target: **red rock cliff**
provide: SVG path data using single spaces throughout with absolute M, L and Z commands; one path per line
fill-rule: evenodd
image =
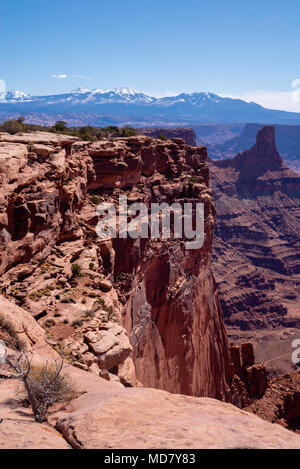
M 133 376 L 132 362 L 128 362 L 131 349 L 122 330 L 110 322 L 105 326 L 103 315 L 123 323 L 130 339 L 137 380 L 145 385 L 185 394 L 229 399 L 228 382 L 229 369 L 228 346 L 222 316 L 210 267 L 210 259 L 215 219 L 215 207 L 208 185 L 208 170 L 206 164 L 206 149 L 187 146 L 181 139 L 168 140 L 160 143 L 148 137 L 134 137 L 94 143 L 82 143 L 47 134 L 31 134 L 22 136 L 2 136 L 0 151 L 1 188 L 0 209 L 0 238 L 1 246 L 0 269 L 2 284 L 7 298 L 30 311 L 41 323 L 50 329 L 51 343 L 68 350 L 80 366 L 93 371 L 99 366 L 98 371 L 122 375 L 127 385 L 131 385 L 136 378 L 128 379 L 128 371 Z M 184 240 L 98 239 L 95 229 L 98 219 L 94 205 L 102 200 L 117 204 L 119 194 L 127 194 L 129 202 L 142 201 L 149 206 L 151 202 L 203 202 L 205 206 L 205 241 L 201 250 L 187 250 Z M 74 272 L 80 265 L 82 277 L 74 278 Z M 77 323 L 74 331 L 70 322 Z M 86 315 L 92 320 L 86 324 Z

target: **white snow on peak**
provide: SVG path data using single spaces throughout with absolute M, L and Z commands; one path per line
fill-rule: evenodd
M 17 101 L 19 102 L 31 100 L 32 96 L 25 93 L 19 90 L 11 90 L 9 91 L 0 93 L 0 98 L 2 102 L 13 102 Z
M 91 90 L 83 87 L 84 86 L 81 86 L 71 92 L 74 94 L 78 94 L 76 93 L 81 94 L 91 92 Z

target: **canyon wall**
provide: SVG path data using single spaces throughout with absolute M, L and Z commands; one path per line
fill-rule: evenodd
M 197 146 L 197 139 L 196 134 L 193 128 L 182 128 L 184 127 L 170 128 L 165 127 L 163 128 L 146 128 L 138 129 L 140 134 L 149 136 L 153 138 L 157 138 L 158 136 L 163 135 L 169 139 L 176 138 L 180 138 L 184 140 L 186 144 L 193 146 Z
M 7 299 L 30 312 L 47 331 L 48 342 L 59 351 L 64 353 L 77 366 L 110 379 L 121 380 L 125 385 L 132 386 L 137 382 L 173 392 L 229 400 L 229 368 L 228 347 L 222 315 L 210 266 L 210 260 L 215 220 L 215 207 L 208 185 L 208 172 L 205 149 L 187 146 L 181 138 L 160 142 L 144 136 L 88 143 L 69 137 L 40 133 L 12 136 L 1 133 L 0 152 L 0 241 L 1 245 L 0 266 L 2 293 Z M 152 202 L 203 202 L 205 207 L 205 242 L 201 250 L 188 250 L 184 240 L 158 238 L 154 239 L 99 239 L 96 234 L 96 226 L 99 219 L 95 207 L 102 202 L 117 204 L 121 194 L 127 195 L 129 203 L 142 201 L 149 207 Z
M 300 270 L 299 243 L 300 213 L 300 176 L 288 168 L 283 162 L 276 148 L 274 127 L 266 126 L 258 131 L 256 144 L 249 150 L 238 154 L 235 158 L 210 162 L 211 183 L 217 208 L 218 217 L 215 235 L 213 265 L 225 317 L 228 325 L 238 326 L 242 329 L 253 329 L 282 325 L 299 326 Z

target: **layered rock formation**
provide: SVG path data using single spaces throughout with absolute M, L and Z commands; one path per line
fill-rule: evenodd
M 80 142 L 73 138 L 42 133 L 12 136 L 2 134 L 0 146 L 0 240 L 1 246 L 0 271 L 3 296 L 28 310 L 47 329 L 48 342 L 77 366 L 112 380 L 120 380 L 127 386 L 136 385 L 136 378 L 141 384 L 180 393 L 229 399 L 229 361 L 227 340 L 210 265 L 210 257 L 213 235 L 215 208 L 208 186 L 208 173 L 205 148 L 188 147 L 180 138 L 159 142 L 148 137 L 134 137 L 94 143 Z M 118 204 L 119 194 L 127 194 L 129 202 L 142 201 L 149 207 L 151 202 L 203 202 L 205 206 L 205 242 L 202 250 L 187 250 L 184 240 L 152 239 L 99 239 L 96 234 L 97 215 L 95 206 L 102 201 Z
M 162 135 L 169 139 L 176 138 L 180 138 L 184 140 L 186 144 L 193 146 L 197 146 L 197 138 L 194 129 L 190 128 L 176 127 L 178 128 L 143 128 L 138 130 L 140 134 L 149 136 L 153 138 L 156 138 Z
M 210 162 L 211 184 L 216 202 L 218 218 L 215 236 L 213 265 L 225 317 L 228 325 L 238 326 L 243 329 L 266 327 L 279 325 L 292 326 L 299 324 L 300 270 L 299 244 L 300 212 L 300 176 L 284 165 L 275 145 L 274 127 L 265 126 L 258 132 L 256 144 L 248 151 L 243 152 L 232 159 Z
M 245 409 L 251 412 L 265 420 L 266 420 L 272 423 L 279 423 L 286 428 L 292 429 L 300 434 L 300 372 L 294 372 L 294 373 L 282 375 L 271 380 L 268 385 L 266 392 L 262 399 L 258 399 Z
M 238 133 L 232 137 L 228 136 L 227 140 L 221 141 L 218 140 L 217 136 L 213 135 L 213 139 L 209 140 L 205 138 L 204 140 L 208 145 L 209 154 L 212 158 L 221 159 L 234 157 L 239 152 L 241 152 L 253 146 L 255 142 L 257 132 L 263 126 L 259 124 L 246 124 L 243 129 L 241 127 Z M 300 125 L 274 125 L 276 136 L 277 147 L 284 162 L 291 168 L 299 173 L 300 169 Z

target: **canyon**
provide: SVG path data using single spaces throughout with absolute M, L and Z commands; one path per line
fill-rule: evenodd
M 254 145 L 257 133 L 262 126 L 262 124 L 247 123 L 243 128 L 238 129 L 238 127 L 234 129 L 235 133 L 230 139 L 229 133 L 227 132 L 226 140 L 221 141 L 216 132 L 215 126 L 212 126 L 212 135 L 205 135 L 203 140 L 207 146 L 209 155 L 211 158 L 216 159 L 233 158 L 237 153 L 244 151 L 253 146 Z M 300 126 L 296 125 L 282 125 L 276 124 L 274 127 L 276 135 L 276 145 L 281 156 L 285 164 L 295 171 L 299 173 L 300 169 L 300 154 L 299 149 L 300 145 Z M 221 129 L 221 134 L 224 135 L 224 130 L 228 130 L 223 125 Z
M 210 266 L 210 258 L 216 209 L 208 185 L 208 172 L 205 148 L 187 146 L 183 140 L 175 139 L 162 142 L 144 136 L 91 143 L 78 141 L 72 137 L 41 133 L 9 136 L 2 134 L 0 146 L 1 156 L 1 253 L 0 270 L 2 287 L 5 297 L 26 309 L 46 328 L 55 347 L 67 350 L 83 369 L 95 368 L 100 360 L 103 373 L 123 367 L 136 379 L 144 385 L 184 394 L 229 399 L 229 360 L 227 340 L 221 311 Z M 148 205 L 153 202 L 202 201 L 205 205 L 205 243 L 202 250 L 186 251 L 184 240 L 150 239 L 98 239 L 95 228 L 97 223 L 96 205 L 102 200 L 116 204 L 120 193 L 126 194 L 129 202 L 141 200 Z M 103 350 L 96 345 L 102 339 L 105 343 Z M 125 329 L 115 326 L 111 319 L 121 324 Z M 80 275 L 75 276 L 74 265 L 80 270 Z M 199 183 L 190 181 L 193 174 Z
M 256 148 L 245 155 L 239 155 L 231 167 L 229 162 L 208 163 L 206 148 L 187 145 L 181 138 L 159 140 L 143 135 L 90 142 L 80 141 L 75 137 L 43 132 L 15 135 L 0 133 L 0 277 L 1 285 L 0 308 L 0 337 L 13 354 L 19 348 L 44 357 L 64 357 L 66 372 L 83 388 L 84 394 L 53 415 L 48 439 L 41 433 L 32 421 L 32 436 L 27 421 L 17 418 L 24 410 L 20 402 L 12 409 L 9 404 L 16 392 L 14 383 L 10 381 L 0 406 L 5 421 L 0 426 L 2 446 L 81 448 L 135 447 L 140 448 L 193 447 L 262 447 L 295 448 L 300 446 L 299 436 L 231 405 L 231 400 L 240 401 L 238 387 L 245 389 L 242 379 L 245 373 L 254 394 L 260 393 L 265 374 L 264 367 L 247 358 L 248 344 L 241 347 L 244 363 L 242 373 L 233 366 L 233 348 L 229 346 L 218 291 L 227 322 L 233 327 L 259 327 L 269 321 L 276 326 L 288 317 L 293 321 L 298 319 L 291 306 L 298 301 L 290 297 L 290 312 L 263 298 L 268 306 L 264 316 L 257 310 L 252 318 L 244 306 L 247 302 L 227 280 L 235 281 L 234 273 L 227 271 L 224 285 L 221 280 L 223 264 L 236 246 L 228 250 L 229 241 L 223 237 L 231 220 L 219 204 L 223 187 L 223 170 L 229 173 L 227 194 L 234 195 L 242 180 L 243 197 L 253 200 L 252 187 L 264 197 L 273 197 L 272 187 L 279 187 L 281 204 L 289 208 L 299 189 L 297 176 L 284 166 L 275 148 L 273 128 L 266 127 L 259 133 Z M 117 206 L 120 195 L 126 195 L 130 203 L 142 201 L 148 207 L 153 203 L 204 203 L 205 242 L 201 250 L 187 250 L 184 239 L 146 238 L 99 238 L 95 232 L 98 221 L 97 206 L 103 202 Z M 274 264 L 281 278 L 298 271 L 297 257 L 288 244 L 283 242 L 284 249 L 276 249 L 277 243 L 259 243 L 270 268 Z M 298 210 L 295 203 L 292 207 L 293 218 L 289 226 L 289 240 L 295 235 Z M 18 438 L 8 441 L 12 434 L 10 419 L 18 421 Z M 244 280 L 246 293 L 249 284 L 256 276 L 251 272 Z M 224 247 L 224 259 L 219 256 L 219 265 L 215 259 L 219 246 Z M 216 223 L 216 206 L 225 226 Z M 216 203 L 209 186 L 209 169 Z M 237 196 L 235 214 L 241 212 Z M 215 242 L 214 259 L 211 265 L 212 248 Z M 232 386 L 232 378 L 235 373 L 236 390 Z M 257 268 L 261 258 L 257 250 Z M 240 252 L 246 258 L 246 248 Z M 249 405 L 253 402 L 244 395 Z
M 218 215 L 214 241 L 213 268 L 217 283 L 222 307 L 231 339 L 253 340 L 257 343 L 256 353 L 260 360 L 267 361 L 285 354 L 284 359 L 280 366 L 276 361 L 272 364 L 277 371 L 285 372 L 286 367 L 291 368 L 290 352 L 292 339 L 299 337 L 300 259 L 299 255 L 300 187 L 300 176 L 285 165 L 276 147 L 274 127 L 266 126 L 258 130 L 256 143 L 252 148 L 232 158 L 217 161 L 210 160 L 209 164 L 212 188 Z

